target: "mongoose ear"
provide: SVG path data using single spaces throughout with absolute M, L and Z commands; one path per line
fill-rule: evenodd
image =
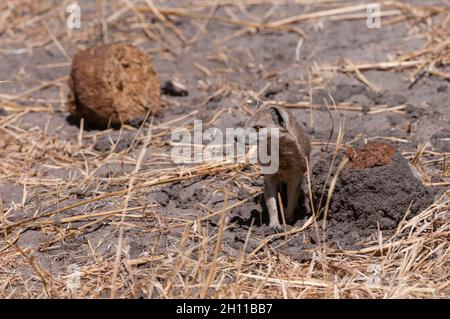
M 270 108 L 271 110 L 272 118 L 275 123 L 284 129 L 287 129 L 289 123 L 289 119 L 288 115 L 286 111 L 277 107 L 272 107 Z

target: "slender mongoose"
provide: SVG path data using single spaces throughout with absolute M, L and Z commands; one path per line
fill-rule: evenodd
M 277 193 L 280 186 L 281 182 L 285 182 L 287 186 L 287 208 L 284 209 L 285 223 L 291 223 L 294 219 L 294 213 L 299 195 L 304 174 L 306 170 L 311 148 L 310 141 L 307 134 L 289 111 L 283 107 L 271 105 L 267 105 L 258 110 L 246 123 L 246 129 L 255 129 L 258 133 L 263 128 L 269 129 L 278 128 L 279 132 L 279 167 L 277 172 L 272 174 L 264 174 L 264 195 L 270 218 L 270 227 L 277 232 L 282 230 L 278 215 L 277 202 Z

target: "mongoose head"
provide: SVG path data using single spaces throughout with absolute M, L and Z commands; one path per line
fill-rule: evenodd
M 262 169 L 262 174 L 275 174 L 279 171 L 280 143 L 288 131 L 288 127 L 290 119 L 287 111 L 280 107 L 272 105 L 266 105 L 257 111 L 246 123 L 245 136 L 246 136 L 245 143 L 251 147 L 255 152 L 249 149 L 251 156 L 255 156 Z M 252 148 L 256 146 L 256 150 Z
M 275 128 L 279 129 L 280 133 L 286 132 L 289 125 L 290 120 L 289 115 L 286 110 L 281 107 L 272 105 L 268 105 L 257 111 L 246 123 L 246 129 L 249 130 L 254 129 L 257 133 L 262 129 L 267 129 L 269 130 Z

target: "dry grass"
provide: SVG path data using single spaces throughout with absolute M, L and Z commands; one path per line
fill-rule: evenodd
M 230 226 L 226 217 L 229 210 L 245 203 L 248 199 L 231 202 L 233 194 L 223 188 L 210 190 L 224 192 L 223 209 L 208 211 L 199 206 L 197 218 L 173 218 L 158 214 L 159 204 L 145 202 L 145 194 L 155 188 L 175 182 L 214 177 L 238 185 L 248 185 L 247 180 L 257 175 L 257 167 L 253 167 L 253 176 L 241 174 L 242 164 L 213 163 L 187 167 L 174 167 L 170 160 L 170 149 L 164 146 L 173 126 L 190 128 L 196 111 L 167 122 L 136 129 L 129 127 L 122 129 L 135 132 L 134 143 L 125 151 L 101 153 L 92 147 L 101 136 L 110 134 L 111 130 L 93 134 L 80 128 L 77 138 L 61 138 L 46 129 L 23 126 L 22 119 L 30 113 L 40 113 L 45 123 L 53 113 L 65 109 L 65 86 L 67 76 L 34 82 L 23 89 L 0 95 L 0 106 L 10 113 L 0 120 L 0 184 L 12 181 L 23 187 L 23 200 L 8 207 L 0 201 L 0 297 L 37 298 L 133 297 L 167 298 L 448 298 L 450 294 L 450 223 L 449 219 L 450 197 L 450 153 L 437 153 L 420 146 L 416 153 L 403 152 L 418 169 L 427 185 L 448 187 L 435 203 L 413 218 L 402 222 L 393 236 L 386 239 L 380 234 L 377 242 L 369 242 L 363 249 L 352 251 L 332 249 L 323 243 L 312 250 L 312 261 L 298 262 L 269 244 L 271 238 L 297 236 L 307 227 L 316 227 L 312 218 L 303 226 L 266 239 L 252 252 L 229 253 L 220 240 Z M 90 39 L 129 40 L 126 26 L 141 33 L 130 42 L 137 44 L 149 42 L 155 44 L 147 51 L 166 57 L 168 61 L 176 59 L 183 49 L 198 42 L 206 33 L 211 22 L 240 28 L 228 40 L 247 34 L 268 31 L 294 33 L 307 40 L 308 36 L 301 28 L 302 24 L 324 20 L 366 19 L 365 5 L 335 1 L 291 1 L 297 3 L 321 5 L 301 15 L 275 20 L 269 14 L 261 21 L 215 16 L 217 1 L 197 1 L 193 4 L 171 9 L 158 1 L 115 1 L 106 14 L 104 9 L 86 14 L 84 30 L 75 32 L 54 26 L 64 23 L 64 7 L 52 1 L 11 0 L 0 3 L 0 54 L 17 54 L 55 43 L 63 58 L 40 67 L 47 70 L 67 67 L 74 48 L 82 48 Z M 449 24 L 450 14 L 446 7 L 406 5 L 398 1 L 382 1 L 389 23 L 403 23 L 410 29 L 418 22 L 444 15 L 441 24 L 435 24 L 423 35 L 428 41 L 422 49 L 404 54 L 384 63 L 355 63 L 347 59 L 342 65 L 318 66 L 304 84 L 310 88 L 322 85 L 327 72 L 342 72 L 351 74 L 370 87 L 362 72 L 369 69 L 399 70 L 410 69 L 411 86 L 421 77 L 431 75 L 449 79 L 448 66 L 450 62 Z M 80 243 L 89 246 L 88 250 L 73 257 L 81 273 L 81 288 L 74 291 L 67 288 L 67 265 L 52 266 L 37 256 Z M 124 232 L 129 229 L 155 234 L 146 255 L 131 260 Z M 254 93 L 226 82 L 218 91 L 205 95 L 203 104 L 219 95 L 233 95 L 242 98 L 238 110 L 248 114 L 247 98 L 260 99 L 264 90 Z M 100 242 L 109 241 L 115 251 L 111 254 L 101 254 L 95 245 L 83 241 L 83 237 L 103 225 L 113 225 L 119 235 L 107 234 Z M 28 230 L 38 230 L 44 235 L 37 251 L 20 247 L 17 242 Z M 174 23 L 179 19 L 188 19 L 196 31 L 191 39 Z M 314 105 L 311 101 L 294 103 L 279 102 L 289 107 L 320 110 L 324 105 Z M 368 113 L 403 112 L 404 104 L 370 109 Z M 342 103 L 334 106 L 334 111 L 362 112 L 363 106 Z M 69 175 L 43 176 L 44 169 L 70 171 Z M 97 172 L 108 166 L 117 167 L 117 173 L 107 177 Z M 216 230 L 203 221 L 220 215 L 220 225 Z M 222 6 L 245 11 L 245 5 L 238 5 L 233 1 L 222 1 Z M 226 62 L 230 58 L 225 49 L 211 58 Z M 208 79 L 211 71 L 197 60 L 196 66 Z M 223 113 L 238 111 L 225 108 L 208 121 L 212 125 Z M 51 98 L 36 95 L 45 89 L 54 92 Z M 13 218 L 17 212 L 28 212 L 25 218 Z M 251 0 L 247 4 L 268 4 L 263 0 Z M 18 80 L 5 77 L 0 86 Z M 314 147 L 324 146 L 327 141 L 315 141 Z M 151 156 L 139 151 L 152 147 Z M 438 172 L 434 171 L 437 162 L 442 169 Z M 269 79 L 277 74 L 262 74 Z M 335 148 L 343 142 L 340 135 Z M 260 191 L 253 188 L 251 197 Z M 166 250 L 157 249 L 163 242 Z M 251 227 L 247 239 L 252 236 Z

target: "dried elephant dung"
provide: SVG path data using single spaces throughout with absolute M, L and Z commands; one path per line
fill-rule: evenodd
M 141 118 L 149 113 L 155 113 L 161 108 L 160 97 L 160 84 L 152 64 L 151 58 L 139 48 L 124 44 L 113 44 L 94 47 L 78 52 L 73 59 L 71 75 L 69 82 L 70 89 L 69 100 L 69 111 L 77 118 L 84 118 L 86 122 L 99 127 L 105 127 L 109 125 L 115 127 L 131 121 L 136 118 Z

